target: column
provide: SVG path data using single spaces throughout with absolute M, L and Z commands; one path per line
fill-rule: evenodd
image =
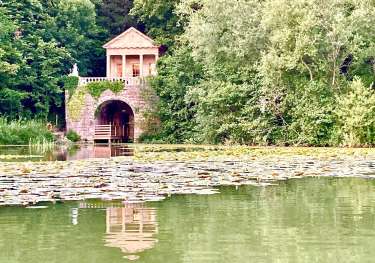
M 106 68 L 106 72 L 107 78 L 111 77 L 110 74 L 111 76 L 110 72 L 111 62 L 110 64 L 111 60 L 111 56 L 109 55 L 107 55 Z
M 159 58 L 159 53 L 156 53 L 155 56 L 155 65 L 154 72 L 151 72 L 155 75 L 157 75 L 157 65 L 156 67 L 157 63 L 157 62 Z
M 122 77 L 125 78 L 126 74 L 125 76 L 126 72 L 126 55 L 122 55 Z
M 143 77 L 143 54 L 141 54 L 140 57 L 140 77 Z

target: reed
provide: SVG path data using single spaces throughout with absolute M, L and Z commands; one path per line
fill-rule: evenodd
M 35 120 L 16 120 L 8 121 L 7 119 L 0 117 L 0 145 L 32 145 L 36 147 L 44 148 L 49 147 L 53 144 L 54 138 L 52 132 L 47 129 L 46 124 L 41 121 Z

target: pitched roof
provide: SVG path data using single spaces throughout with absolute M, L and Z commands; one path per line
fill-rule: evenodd
M 131 27 L 124 32 L 108 42 L 102 47 L 107 49 L 110 48 L 158 48 L 158 47 L 153 40 L 138 30 L 133 27 Z

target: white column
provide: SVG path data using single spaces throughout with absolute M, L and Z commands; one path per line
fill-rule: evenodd
M 106 68 L 106 74 L 108 78 L 109 78 L 111 74 L 110 75 L 111 62 L 110 64 L 111 60 L 111 56 L 109 55 L 107 55 L 107 59 L 106 66 L 107 70 Z
M 140 57 L 140 77 L 143 77 L 143 54 L 141 54 Z
M 122 77 L 125 78 L 126 70 L 126 55 L 122 55 Z
M 159 59 L 159 53 L 156 53 L 155 56 L 155 66 L 153 74 L 156 75 L 157 75 L 157 67 L 156 67 L 158 59 Z

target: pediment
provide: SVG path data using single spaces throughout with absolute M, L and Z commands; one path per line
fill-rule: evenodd
M 127 30 L 104 45 L 103 47 L 107 49 L 114 48 L 152 48 L 157 47 L 152 39 L 147 36 L 133 27 L 132 27 Z

